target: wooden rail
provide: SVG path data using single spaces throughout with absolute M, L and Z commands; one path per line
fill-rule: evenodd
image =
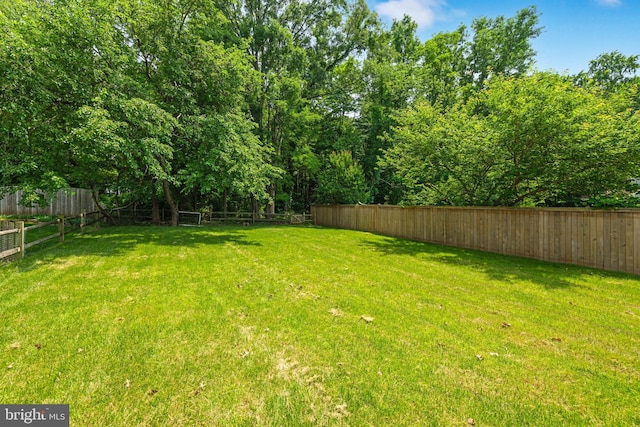
M 0 225 L 5 226 L 1 228 L 9 228 L 4 230 L 0 231 L 0 260 L 7 259 L 17 254 L 19 258 L 23 258 L 25 249 L 24 240 L 24 235 L 25 231 L 24 222 L 19 221 L 14 224 L 9 225 L 4 223 Z
M 317 225 L 373 232 L 380 234 L 459 247 L 592 267 L 635 274 L 640 274 L 640 209 L 600 210 L 569 208 L 503 208 L 481 207 L 405 207 L 382 205 L 339 205 L 335 206 L 313 206 L 312 211 Z
M 212 224 L 219 223 L 252 224 L 261 223 L 284 224 L 300 224 L 311 222 L 311 214 L 277 213 L 273 214 L 260 212 L 233 212 L 211 211 L 195 212 L 197 211 L 179 211 L 180 216 L 179 225 L 198 225 L 202 223 L 208 223 Z M 153 218 L 151 209 L 123 208 L 118 208 L 111 211 L 117 213 L 115 219 L 125 223 L 151 223 Z M 159 213 L 160 219 L 163 224 L 168 217 L 163 208 Z
M 204 218 L 207 218 L 209 222 L 219 222 L 223 223 L 227 222 L 236 223 L 275 223 L 298 224 L 302 224 L 311 221 L 312 218 L 310 214 L 275 213 L 273 214 L 268 213 L 240 212 L 219 212 L 213 211 L 204 213 Z
M 0 231 L 0 236 L 6 235 L 19 233 L 20 230 L 18 229 L 7 229 L 9 230 L 4 230 Z
M 0 225 L 0 260 L 6 260 L 13 256 L 18 255 L 18 258 L 23 258 L 27 249 L 55 238 L 60 242 L 64 241 L 65 234 L 69 233 L 66 228 L 71 226 L 71 229 L 78 229 L 82 235 L 86 226 L 92 223 L 99 221 L 101 216 L 98 211 L 89 213 L 83 211 L 80 215 L 73 217 L 66 217 L 60 214 L 57 219 L 53 221 L 43 223 L 39 223 L 28 227 L 24 226 L 25 221 L 3 221 Z M 28 232 L 57 224 L 56 232 L 25 244 L 25 236 Z M 96 219 L 87 223 L 87 216 L 98 214 Z M 72 220 L 80 220 L 77 225 L 71 223 Z

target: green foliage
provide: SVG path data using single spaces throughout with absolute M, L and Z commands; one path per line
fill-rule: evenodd
M 586 205 L 598 209 L 625 208 L 640 208 L 640 196 L 628 193 L 629 192 L 618 192 L 620 193 L 608 194 L 591 198 L 583 202 Z
M 637 131 L 640 121 L 640 114 L 631 110 L 629 98 L 604 98 L 597 92 L 575 87 L 569 80 L 553 74 L 537 73 L 530 76 L 517 78 L 493 78 L 486 90 L 471 98 L 468 103 L 460 103 L 443 113 L 430 104 L 422 103 L 398 116 L 399 125 L 392 134 L 393 146 L 387 151 L 383 166 L 392 167 L 401 178 L 406 188 L 406 200 L 413 203 L 510 206 L 547 204 L 560 205 L 584 197 L 595 197 L 605 192 L 626 189 L 630 177 L 638 174 L 640 162 L 640 142 Z
M 462 77 L 463 81 L 477 88 L 482 88 L 487 80 L 494 76 L 520 76 L 529 71 L 534 62 L 535 52 L 531 45 L 531 40 L 542 34 L 542 28 L 538 26 L 538 19 L 539 15 L 535 6 L 520 10 L 514 17 L 508 18 L 501 16 L 494 19 L 483 17 L 474 20 L 471 26 L 473 33 L 473 38 L 468 44 L 467 64 Z
M 462 80 L 467 61 L 465 57 L 466 47 L 466 29 L 462 27 L 456 31 L 437 34 L 432 38 L 424 43 L 422 54 L 424 62 L 418 74 L 419 86 L 422 90 L 422 96 L 432 104 L 437 104 L 448 107 L 454 104 L 460 95 Z
M 363 65 L 363 71 L 367 85 L 362 96 L 363 101 L 359 123 L 365 134 L 363 164 L 365 174 L 374 188 L 374 200 L 378 202 L 397 202 L 399 189 L 393 176 L 377 168 L 378 160 L 387 149 L 392 149 L 393 141 L 385 137 L 397 123 L 396 119 L 404 109 L 425 99 L 440 109 L 446 109 L 484 89 L 491 79 L 501 76 L 522 76 L 529 70 L 534 61 L 535 54 L 530 42 L 542 32 L 538 24 L 538 13 L 535 6 L 521 10 L 515 17 L 479 18 L 474 20 L 469 31 L 463 26 L 453 32 L 438 34 L 423 44 L 417 43 L 416 26 L 409 18 L 394 22 L 390 31 L 380 31 L 372 40 L 369 54 Z
M 308 176 L 301 178 L 296 174 L 293 158 L 300 146 L 316 147 L 323 129 L 319 117 L 332 116 L 322 107 L 327 106 L 335 111 L 354 111 L 344 103 L 352 99 L 352 92 L 339 93 L 345 86 L 335 83 L 334 76 L 341 73 L 343 64 L 353 62 L 352 56 L 364 51 L 373 19 L 364 0 L 359 0 L 352 3 L 327 0 L 309 2 L 297 0 L 240 0 L 233 2 L 221 1 L 216 3 L 228 20 L 228 28 L 236 45 L 244 47 L 254 69 L 258 74 L 260 83 L 247 98 L 252 118 L 257 125 L 257 134 L 262 144 L 271 148 L 270 163 L 275 167 L 286 170 L 281 179 L 274 179 L 269 186 L 269 200 L 265 210 L 273 212 L 277 200 L 285 202 L 278 207 L 287 209 L 290 202 L 307 210 L 310 203 L 309 191 L 312 184 Z M 292 200 L 293 184 L 297 189 L 297 197 Z M 320 155 L 323 151 L 319 149 L 313 154 Z M 329 151 L 337 149 L 331 145 Z
M 318 186 L 316 194 L 318 203 L 329 204 L 344 204 L 367 203 L 370 197 L 368 188 L 365 181 L 365 177 L 361 166 L 354 160 L 350 151 L 332 152 L 326 160 L 326 167 L 319 173 L 318 180 Z
M 0 193 L 17 188 L 28 191 L 24 202 L 44 202 L 37 190 L 52 192 L 65 186 L 89 187 L 114 204 L 133 202 L 157 206 L 162 193 L 174 212 L 178 205 L 250 204 L 253 209 L 308 210 L 314 199 L 327 200 L 327 171 L 351 168 L 346 164 L 330 163 L 345 151 L 363 172 L 365 186 L 354 173 L 347 187 L 364 189 L 338 199 L 392 203 L 404 201 L 464 204 L 570 204 L 587 197 L 620 190 L 622 182 L 640 174 L 634 165 L 636 149 L 632 137 L 638 119 L 631 111 L 640 109 L 636 57 L 613 52 L 599 56 L 579 76 L 541 79 L 540 85 L 568 93 L 564 96 L 530 87 L 535 54 L 530 42 L 540 34 L 537 9 L 529 6 L 512 17 L 476 18 L 471 25 L 420 42 L 416 23 L 406 16 L 386 29 L 364 0 L 343 1 L 263 0 L 142 2 L 137 0 L 91 0 L 57 1 L 0 0 Z M 415 130 L 425 126 L 409 112 L 418 109 L 433 129 L 428 139 L 438 140 L 438 157 L 423 158 L 435 171 L 418 173 L 419 155 L 398 166 L 405 140 L 415 138 L 406 124 L 414 119 Z M 525 131 L 547 138 L 547 143 L 529 144 Z M 592 168 L 588 153 L 609 165 Z M 379 168 L 379 160 L 386 154 L 390 167 Z M 573 124 L 562 116 L 564 110 L 575 119 Z M 568 80 L 585 90 L 579 94 Z M 607 178 L 597 178 L 606 168 Z
M 636 75 L 640 67 L 640 55 L 634 55 L 626 56 L 617 51 L 609 52 L 600 55 L 589 63 L 589 68 L 586 73 L 580 73 L 576 78 L 577 82 L 584 86 L 591 85 L 595 85 L 601 88 L 606 92 L 611 92 L 630 82 L 636 81 Z
M 264 177 L 277 176 L 251 134 L 254 128 L 243 113 L 245 96 L 254 89 L 256 78 L 242 48 L 224 46 L 221 39 L 210 39 L 227 22 L 210 2 L 168 2 L 162 5 L 125 0 L 113 1 L 81 1 L 75 2 L 36 3 L 28 2 L 2 3 L 2 24 L 6 29 L 0 61 L 4 74 L 2 95 L 12 99 L 0 108 L 0 139 L 7 152 L 1 161 L 0 187 L 19 187 L 51 190 L 71 184 L 102 191 L 133 192 L 128 198 L 153 197 L 160 181 L 169 181 L 177 190 L 178 203 L 182 193 L 200 194 L 211 190 L 211 181 L 230 183 L 228 190 L 241 197 L 265 195 L 255 187 L 266 183 Z M 187 178 L 186 170 L 212 160 L 206 144 L 223 144 L 237 145 L 224 150 L 250 153 L 229 157 L 231 163 L 219 169 L 219 176 L 202 182 L 202 189 L 193 178 L 185 185 L 181 180 Z M 208 134 L 215 126 L 193 129 L 194 123 L 222 122 L 227 135 Z
M 222 196 L 223 192 L 233 195 L 251 195 L 260 199 L 266 197 L 265 190 L 270 180 L 279 175 L 279 170 L 269 165 L 267 158 L 270 153 L 269 147 L 264 147 L 254 133 L 251 124 L 245 117 L 233 114 L 194 117 L 186 128 L 186 141 L 199 141 L 200 143 L 186 146 L 184 150 L 193 150 L 187 158 L 186 164 L 179 172 L 179 177 L 184 186 L 184 192 L 197 191 L 210 197 Z

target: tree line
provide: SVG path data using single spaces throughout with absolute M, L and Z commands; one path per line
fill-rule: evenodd
M 178 210 L 210 206 L 217 210 L 307 211 L 312 203 L 394 203 L 522 206 L 627 203 L 633 177 L 640 177 L 639 57 L 607 52 L 590 62 L 589 69 L 575 75 L 536 70 L 531 41 L 541 34 L 538 10 L 530 6 L 512 17 L 478 18 L 469 25 L 419 41 L 416 24 L 408 16 L 386 28 L 363 0 L 159 0 L 0 0 L 0 193 L 19 188 L 26 191 L 25 204 L 42 202 L 42 192 L 71 186 L 89 188 L 106 207 L 136 203 L 153 207 L 156 216 L 161 205 L 170 209 L 175 224 Z

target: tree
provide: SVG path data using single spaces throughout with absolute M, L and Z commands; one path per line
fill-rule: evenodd
M 606 92 L 611 92 L 617 88 L 634 81 L 640 68 L 639 55 L 634 55 L 626 56 L 617 51 L 606 53 L 600 55 L 589 63 L 589 70 L 585 73 L 580 73 L 577 77 L 577 82 L 583 86 L 591 83 L 601 88 Z
M 386 30 L 364 0 L 285 0 L 165 0 L 153 3 L 136 0 L 0 1 L 0 192 L 19 187 L 28 192 L 28 201 L 43 201 L 37 190 L 53 191 L 64 186 L 84 186 L 115 207 L 131 203 L 152 204 L 155 219 L 164 200 L 176 225 L 179 207 L 196 209 L 205 205 L 251 204 L 253 209 L 307 210 L 313 200 L 396 202 L 400 200 L 455 204 L 501 204 L 570 203 L 578 197 L 621 187 L 628 175 L 640 175 L 635 168 L 638 97 L 637 79 L 638 57 L 612 53 L 596 58 L 577 89 L 567 78 L 543 73 L 527 75 L 535 57 L 530 41 L 540 33 L 536 8 L 524 9 L 512 18 L 476 18 L 469 29 L 462 27 L 421 44 L 416 34 L 417 25 L 407 16 Z
M 373 40 L 362 70 L 367 84 L 362 95 L 362 110 L 358 122 L 364 134 L 365 154 L 362 161 L 365 173 L 371 184 L 376 202 L 398 202 L 400 198 L 400 186 L 395 178 L 376 166 L 384 151 L 390 148 L 391 140 L 385 137 L 397 123 L 398 112 L 415 103 L 426 99 L 433 105 L 444 111 L 484 89 L 491 79 L 503 76 L 522 76 L 529 70 L 536 56 L 530 42 L 542 32 L 538 25 L 538 14 L 535 6 L 519 11 L 514 17 L 480 18 L 474 20 L 469 31 L 464 25 L 451 33 L 441 33 L 422 44 L 418 43 L 415 33 L 417 26 L 407 17 L 394 23 L 389 31 L 380 31 Z
M 422 48 L 422 66 L 418 72 L 417 85 L 420 95 L 434 105 L 439 105 L 445 109 L 455 104 L 462 94 L 463 77 L 466 72 L 467 63 L 466 52 L 466 30 L 464 26 L 455 31 L 446 33 L 440 33 L 425 42 Z
M 67 141 L 69 145 L 69 162 L 71 166 L 67 174 L 69 180 L 82 187 L 94 190 L 94 194 L 107 190 L 132 191 L 135 199 L 140 197 L 142 184 L 147 180 L 164 181 L 170 179 L 171 174 L 170 163 L 173 157 L 171 138 L 177 122 L 169 113 L 142 99 L 133 99 L 118 99 L 115 105 L 111 105 L 111 113 L 101 105 L 84 106 L 77 111 L 78 123 L 72 130 Z M 113 114 L 120 120 L 114 120 Z
M 399 125 L 394 128 L 391 145 L 380 162 L 381 167 L 393 170 L 403 184 L 404 190 L 403 201 L 410 204 L 461 205 L 476 205 L 489 204 L 492 188 L 488 178 L 494 164 L 494 154 L 486 139 L 491 132 L 486 123 L 468 112 L 465 106 L 458 104 L 443 114 L 435 107 L 424 101 L 396 115 Z
M 318 181 L 318 188 L 316 194 L 317 202 L 328 204 L 343 204 L 366 203 L 369 201 L 369 195 L 368 188 L 362 168 L 353 158 L 351 152 L 346 151 L 332 153 L 328 156 L 325 167 L 319 174 Z
M 640 93 L 637 88 L 640 86 L 640 75 L 637 74 L 640 69 L 640 55 L 634 55 L 626 56 L 617 51 L 600 55 L 590 62 L 589 70 L 581 72 L 574 76 L 574 80 L 578 86 L 587 88 L 594 87 L 599 88 L 607 96 L 613 95 L 618 96 L 623 92 L 632 97 L 633 101 L 633 108 L 637 110 L 640 109 Z
M 229 38 L 225 19 L 211 2 L 166 0 L 162 4 L 129 0 L 106 1 L 36 2 L 18 0 L 0 3 L 3 48 L 0 52 L 3 103 L 0 107 L 0 137 L 8 155 L 1 157 L 1 186 L 51 190 L 70 185 L 80 185 L 117 194 L 113 201 L 152 202 L 155 208 L 161 194 L 172 211 L 172 223 L 177 223 L 178 204 L 186 200 L 198 202 L 198 198 L 230 193 L 242 197 L 264 198 L 266 191 L 256 188 L 278 174 L 268 163 L 270 152 L 254 135 L 245 100 L 258 82 L 244 49 L 222 43 Z M 197 181 L 198 173 L 206 175 L 207 180 Z
M 406 15 L 402 20 L 394 21 L 389 32 L 380 28 L 371 41 L 368 55 L 362 66 L 365 86 L 362 94 L 361 109 L 358 119 L 358 126 L 363 134 L 363 153 L 361 159 L 365 175 L 373 194 L 374 201 L 378 203 L 396 202 L 392 177 L 387 175 L 377 167 L 378 160 L 388 145 L 388 141 L 382 137 L 395 125 L 394 114 L 408 106 L 416 96 L 416 80 L 420 59 L 420 47 L 416 35 L 417 25 Z
M 351 56 L 365 49 L 372 17 L 364 0 L 352 2 L 326 0 L 310 2 L 299 0 L 238 0 L 234 1 L 218 1 L 217 5 L 227 18 L 231 42 L 245 49 L 254 69 L 259 75 L 260 83 L 248 99 L 252 118 L 257 125 L 256 132 L 263 145 L 271 148 L 271 165 L 286 171 L 277 179 L 273 179 L 268 187 L 270 199 L 266 207 L 267 212 L 274 212 L 278 201 L 283 208 L 298 203 L 291 198 L 295 181 L 292 168 L 292 157 L 300 147 L 308 146 L 313 148 L 320 132 L 318 117 L 325 115 L 322 98 L 327 95 L 326 90 L 335 70 Z
M 188 127 L 190 133 L 186 135 L 186 139 L 201 142 L 191 148 L 190 155 L 185 157 L 185 165 L 179 172 L 179 181 L 183 183 L 184 192 L 196 191 L 209 202 L 216 199 L 222 199 L 223 210 L 226 211 L 229 197 L 249 195 L 258 199 L 264 192 L 271 178 L 280 172 L 269 164 L 268 159 L 270 153 L 268 147 L 264 147 L 253 132 L 253 123 L 241 115 L 228 114 L 223 116 L 213 115 L 206 117 L 194 117 Z
M 48 2 L 17 1 L 0 1 L 0 150 L 3 154 L 0 160 L 0 191 L 18 187 L 26 191 L 33 201 L 39 200 L 35 189 L 53 192 L 70 184 L 66 175 L 68 164 L 68 147 L 65 137 L 73 126 L 76 111 L 91 100 L 95 96 L 104 63 L 101 57 L 95 53 L 94 47 L 109 41 L 102 21 L 89 19 L 89 10 L 79 4 L 70 4 L 63 8 Z M 98 3 L 93 10 L 100 9 L 103 4 Z
M 485 90 L 470 98 L 467 103 L 460 102 L 444 113 L 427 103 L 421 103 L 399 115 L 397 119 L 400 124 L 391 137 L 395 145 L 387 151 L 382 165 L 396 171 L 406 188 L 405 200 L 413 203 L 510 206 L 533 205 L 561 205 L 574 204 L 582 198 L 627 188 L 630 178 L 638 174 L 640 161 L 640 140 L 637 132 L 640 116 L 630 108 L 631 100 L 625 96 L 605 98 L 596 90 L 587 90 L 574 86 L 568 78 L 549 73 L 536 73 L 530 76 L 493 78 Z
M 251 135 L 252 129 L 243 110 L 245 95 L 253 90 L 256 80 L 246 56 L 242 50 L 234 46 L 227 47 L 222 43 L 227 34 L 225 30 L 226 21 L 211 2 L 191 2 L 169 1 L 162 5 L 122 0 L 121 9 L 117 16 L 118 27 L 137 58 L 130 76 L 148 100 L 175 118 L 177 126 L 170 139 L 174 154 L 169 165 L 170 175 L 159 181 L 150 180 L 149 184 L 156 187 L 160 184 L 165 201 L 172 211 L 172 223 L 177 223 L 178 205 L 182 202 L 198 203 L 201 197 L 210 198 L 231 193 L 262 198 L 265 191 L 257 191 L 250 181 L 260 182 L 263 173 L 271 174 L 271 169 L 264 167 L 265 159 L 261 152 L 260 144 Z M 197 180 L 205 174 L 207 179 Z
M 466 68 L 462 77 L 463 83 L 475 88 L 482 88 L 487 80 L 494 76 L 521 76 L 531 69 L 535 58 L 535 54 L 530 41 L 541 34 L 542 28 L 538 27 L 538 19 L 539 15 L 535 6 L 520 10 L 514 17 L 508 18 L 501 16 L 492 19 L 484 17 L 475 19 L 472 23 L 473 38 L 468 43 L 468 52 Z

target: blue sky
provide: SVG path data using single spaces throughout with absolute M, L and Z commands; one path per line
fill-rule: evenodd
M 640 55 L 640 0 L 450 0 L 367 0 L 369 5 L 389 26 L 393 18 L 401 19 L 404 14 L 410 15 L 419 25 L 419 36 L 425 41 L 435 34 L 455 30 L 461 24 L 469 25 L 473 19 L 481 16 L 494 17 L 501 15 L 508 17 L 514 16 L 521 9 L 535 5 L 541 15 L 538 23 L 543 27 L 543 32 L 532 44 L 537 53 L 535 66 L 540 70 L 554 70 L 561 73 L 568 72 L 572 74 L 588 69 L 589 61 L 604 53 L 616 50 L 626 55 Z

